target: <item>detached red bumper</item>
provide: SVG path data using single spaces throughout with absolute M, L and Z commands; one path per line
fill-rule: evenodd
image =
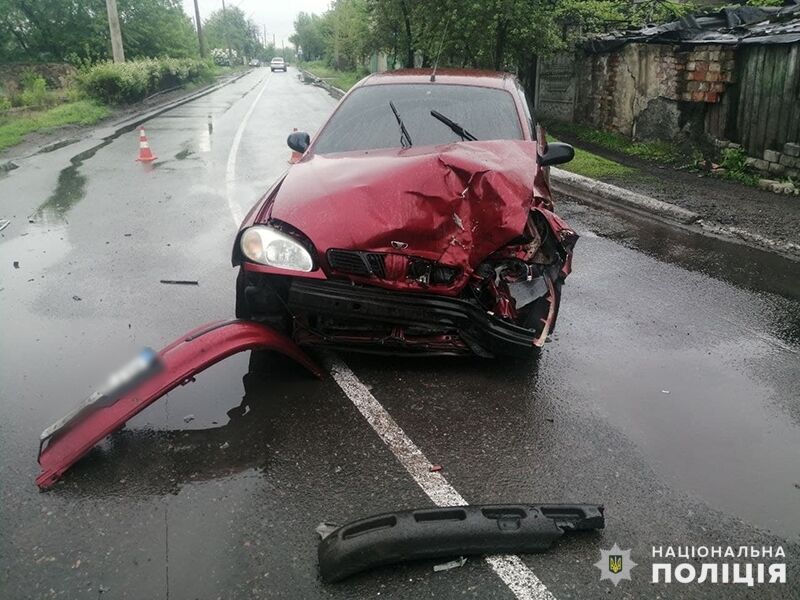
M 192 377 L 214 364 L 238 352 L 255 349 L 275 350 L 297 361 L 319 378 L 324 374 L 317 365 L 290 340 L 266 326 L 250 321 L 235 320 L 209 323 L 189 332 L 159 351 L 160 370 L 110 404 L 77 419 L 42 442 L 38 460 L 43 470 L 35 481 L 42 490 L 51 487 L 65 471 L 105 437 L 121 427 L 130 419 L 177 386 L 190 382 Z

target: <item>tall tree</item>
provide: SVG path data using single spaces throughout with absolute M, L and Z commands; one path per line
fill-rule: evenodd
M 327 51 L 331 59 L 331 65 L 339 69 L 348 70 L 357 68 L 368 54 L 369 24 L 365 0 L 335 0 L 327 16 L 327 28 L 330 32 L 327 42 Z
M 255 23 L 248 19 L 243 11 L 235 6 L 228 6 L 224 11 L 220 9 L 210 14 L 203 24 L 206 43 L 213 48 L 226 48 L 230 46 L 240 58 L 250 58 L 259 54 L 262 47 L 259 28 Z
M 515 68 L 531 62 L 533 56 L 559 51 L 582 34 L 618 27 L 641 26 L 655 14 L 658 20 L 665 20 L 691 10 L 693 4 L 654 0 L 632 3 L 626 0 L 366 0 L 370 19 L 371 49 L 395 54 L 406 67 L 411 66 L 421 57 L 424 64 L 430 64 L 442 47 L 442 59 L 446 64 L 496 69 Z
M 325 25 L 321 16 L 303 12 L 299 12 L 294 23 L 295 31 L 293 35 L 289 37 L 290 42 L 296 46 L 296 50 L 300 50 L 305 60 L 317 60 L 323 57 L 326 49 L 325 30 Z
M 94 62 L 112 57 L 105 0 L 0 0 L 0 61 L 17 60 Z M 116 0 L 125 51 L 128 58 L 166 56 L 186 57 L 197 55 L 197 44 L 189 17 L 184 13 L 180 0 Z

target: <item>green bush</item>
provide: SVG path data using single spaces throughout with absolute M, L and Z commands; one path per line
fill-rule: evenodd
M 759 178 L 752 173 L 746 163 L 747 156 L 744 150 L 737 148 L 724 148 L 721 153 L 721 162 L 720 166 L 724 169 L 724 177 L 749 185 L 756 185 Z
M 206 80 L 212 76 L 210 66 L 204 61 L 189 59 L 166 59 L 145 59 L 121 63 L 105 62 L 83 69 L 78 76 L 78 85 L 88 96 L 104 102 L 113 104 L 137 102 L 159 91 L 191 82 Z
M 18 97 L 20 106 L 42 107 L 48 104 L 48 98 L 46 82 L 43 77 L 32 74 L 27 74 L 22 81 L 23 88 Z
M 0 95 L 0 111 L 4 111 L 10 109 L 12 106 L 11 100 L 6 96 L 4 95 Z

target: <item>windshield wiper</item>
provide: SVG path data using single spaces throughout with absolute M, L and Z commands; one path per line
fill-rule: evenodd
M 453 121 L 447 117 L 436 111 L 432 110 L 429 114 L 446 125 L 455 133 L 461 137 L 462 141 L 466 140 L 469 141 L 477 141 L 477 138 L 465 129 L 459 124 Z
M 393 102 L 394 101 L 389 101 L 390 108 L 394 114 L 401 131 L 401 146 L 404 148 L 411 147 L 413 144 L 410 136 L 397 109 Z

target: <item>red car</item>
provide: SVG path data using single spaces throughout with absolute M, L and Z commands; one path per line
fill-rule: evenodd
M 232 265 L 240 267 L 236 293 L 236 317 L 262 322 L 288 335 L 302 346 L 319 345 L 373 353 L 514 356 L 535 354 L 555 327 L 564 279 L 568 275 L 577 235 L 553 211 L 547 166 L 569 161 L 574 153 L 568 144 L 548 143 L 535 125 L 522 87 L 511 74 L 461 70 L 405 70 L 368 76 L 349 91 L 312 141 L 307 133 L 291 133 L 287 144 L 302 157 L 271 187 L 245 218 L 234 244 Z

